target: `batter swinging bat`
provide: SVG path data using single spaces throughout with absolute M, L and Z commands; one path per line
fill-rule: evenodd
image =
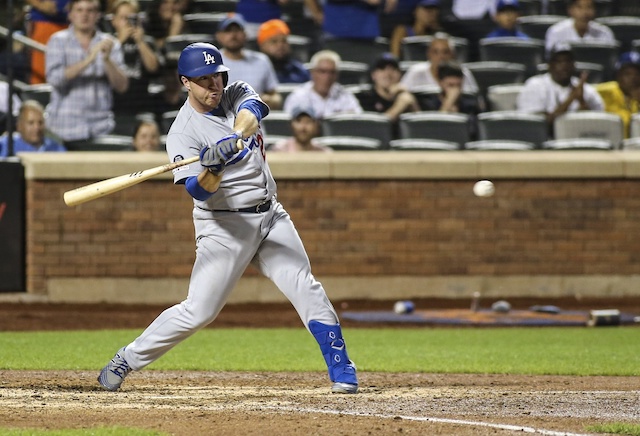
M 71 206 L 75 206 L 113 193 L 135 185 L 156 176 L 182 166 L 199 161 L 199 156 L 195 156 L 184 160 L 155 167 L 125 175 L 115 177 L 84 186 L 65 192 L 63 197 L 66 205 Z

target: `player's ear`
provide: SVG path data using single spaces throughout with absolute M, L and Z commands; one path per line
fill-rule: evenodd
M 190 91 L 190 87 L 188 86 L 189 80 L 184 76 L 180 76 L 180 80 L 183 85 L 189 91 Z

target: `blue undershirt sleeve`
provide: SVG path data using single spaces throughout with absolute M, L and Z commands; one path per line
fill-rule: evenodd
M 191 196 L 197 200 L 204 201 L 211 197 L 214 193 L 209 192 L 202 187 L 198 182 L 197 176 L 192 176 L 186 179 L 185 185 L 186 189 Z
M 269 107 L 264 103 L 259 100 L 253 99 L 242 102 L 237 110 L 246 109 L 252 112 L 257 118 L 258 122 L 261 122 L 262 118 L 268 115 L 269 111 Z

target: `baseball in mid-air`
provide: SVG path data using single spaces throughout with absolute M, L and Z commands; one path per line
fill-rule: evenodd
M 490 197 L 495 193 L 495 189 L 494 185 L 491 181 L 487 180 L 481 180 L 476 182 L 473 188 L 474 194 L 479 197 Z

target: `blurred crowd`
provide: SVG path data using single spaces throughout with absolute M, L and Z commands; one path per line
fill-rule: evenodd
M 352 114 L 354 119 L 373 112 L 387 119 L 392 127 L 391 140 L 416 138 L 400 125 L 406 114 L 464 114 L 469 142 L 482 138 L 477 119 L 484 113 L 508 110 L 544 116 L 548 139 L 554 139 L 554 121 L 565 113 L 583 111 L 610 113 L 621 117 L 624 138 L 632 136 L 631 122 L 640 105 L 640 22 L 640 2 L 613 0 L 123 0 L 25 0 L 25 7 L 17 12 L 14 32 L 46 46 L 46 53 L 15 41 L 12 47 L 5 47 L 0 73 L 6 74 L 7 63 L 12 61 L 14 77 L 19 84 L 13 97 L 13 113 L 16 118 L 13 151 L 91 150 L 100 138 L 114 134 L 131 138 L 121 149 L 159 151 L 174 116 L 187 96 L 177 76 L 177 57 L 186 44 L 199 41 L 211 42 L 220 48 L 231 81 L 242 80 L 250 84 L 275 113 L 287 121 L 282 128 L 264 121 L 271 151 L 333 151 L 315 140 L 324 136 L 325 121 L 338 114 Z M 519 85 L 507 106 L 492 100 L 491 90 L 502 85 Z M 0 116 L 6 118 L 9 98 L 7 82 L 0 80 Z M 0 157 L 8 153 L 6 133 L 0 142 Z

